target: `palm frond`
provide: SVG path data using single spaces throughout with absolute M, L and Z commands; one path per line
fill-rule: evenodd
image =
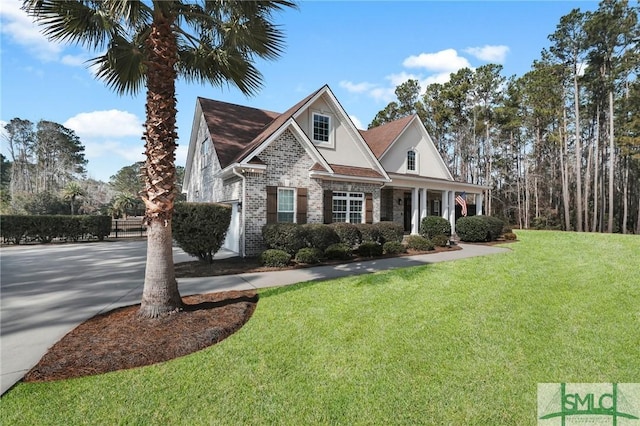
M 113 38 L 106 53 L 90 61 L 91 66 L 97 67 L 96 77 L 104 81 L 107 86 L 120 94 L 130 93 L 131 94 L 136 94 L 144 87 L 146 82 L 144 60 L 145 58 L 143 41 L 147 34 L 144 31 L 132 41 L 128 40 L 121 36 L 117 36 Z

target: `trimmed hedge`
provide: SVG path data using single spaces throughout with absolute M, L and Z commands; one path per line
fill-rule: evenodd
M 505 225 L 504 221 L 496 217 L 490 216 L 482 216 L 487 223 L 489 227 L 490 239 L 493 241 L 497 240 L 503 233 L 503 229 Z
M 360 256 L 367 257 L 375 257 L 383 255 L 383 246 L 373 241 L 365 241 L 358 247 L 357 251 Z
M 272 249 L 268 249 L 263 252 L 260 256 L 260 261 L 264 266 L 275 267 L 284 267 L 288 265 L 291 259 L 291 255 L 283 250 Z
M 384 253 L 390 255 L 395 255 L 399 254 L 404 253 L 406 252 L 406 248 L 401 242 L 393 241 L 389 241 L 384 243 L 383 248 Z
M 420 226 L 420 235 L 428 239 L 432 239 L 435 235 L 443 235 L 447 237 L 451 236 L 451 226 L 448 220 L 442 217 L 438 216 L 427 216 L 422 219 Z
M 403 239 L 404 235 L 404 229 L 403 225 L 394 222 L 388 221 L 384 221 L 373 224 L 378 230 L 381 236 L 382 243 L 390 242 L 394 242 L 401 243 Z
M 434 244 L 430 240 L 419 235 L 410 235 L 406 237 L 406 244 L 408 249 L 419 251 L 431 251 L 435 249 Z
M 341 239 L 332 227 L 322 224 L 305 224 L 300 226 L 302 226 L 306 242 L 309 247 L 316 248 L 323 251 L 331 245 L 341 242 Z
M 349 245 L 342 243 L 337 243 L 339 244 L 334 244 L 328 247 L 327 248 L 324 253 L 325 257 L 330 260 L 348 260 L 351 256 L 351 248 Z
M 211 203 L 198 203 L 185 202 L 175 204 L 172 225 L 173 238 L 181 249 L 193 256 L 197 256 L 200 260 L 212 263 L 214 254 L 219 250 L 224 242 L 231 218 L 231 206 L 223 204 Z
M 368 242 L 382 243 L 382 235 L 379 228 L 373 224 L 359 223 L 354 225 L 358 228 L 359 232 L 360 231 L 362 243 Z
M 276 223 L 274 224 L 267 224 L 262 229 L 262 234 L 264 242 L 269 249 L 283 250 L 293 256 L 302 248 L 307 247 L 307 241 L 305 229 L 303 226 L 292 223 Z
M 350 247 L 354 247 L 361 243 L 362 239 L 361 233 L 357 226 L 354 224 L 343 222 L 337 222 L 329 225 L 336 233 L 340 237 L 340 242 L 345 244 Z
M 470 216 L 468 217 L 462 217 L 457 220 L 456 225 L 456 232 L 462 241 L 469 242 L 484 242 L 489 240 L 491 236 L 488 222 L 485 218 L 485 216 Z
M 323 253 L 320 249 L 316 248 L 312 248 L 308 247 L 309 248 L 302 248 L 297 252 L 295 257 L 295 261 L 299 263 L 310 264 L 314 264 L 319 263 L 323 255 Z
M 436 234 L 430 239 L 434 246 L 441 247 L 446 247 L 449 243 L 449 237 L 442 234 Z
M 57 215 L 2 215 L 0 219 L 1 224 L 0 231 L 0 237 L 14 244 L 18 244 L 27 237 L 35 239 L 43 243 L 49 243 L 55 238 L 77 241 L 84 237 L 94 237 L 101 241 L 111 232 L 111 216 L 79 216 Z

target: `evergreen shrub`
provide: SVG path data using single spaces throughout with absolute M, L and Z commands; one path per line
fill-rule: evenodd
M 334 260 L 348 260 L 351 256 L 351 248 L 349 245 L 342 243 L 337 243 L 339 244 L 334 244 L 330 246 L 325 250 L 324 254 L 327 259 Z
M 404 253 L 406 252 L 406 248 L 401 242 L 393 241 L 388 241 L 384 243 L 383 248 L 384 253 L 390 255 L 395 255 L 399 254 Z
M 231 206 L 223 204 L 211 203 L 198 203 L 184 202 L 175 204 L 172 222 L 172 230 L 173 238 L 181 249 L 193 256 L 197 256 L 200 260 L 212 263 L 215 254 L 221 247 L 224 242 L 231 218 Z
M 275 223 L 265 225 L 262 229 L 262 233 L 263 239 L 267 247 L 271 249 L 283 250 L 293 256 L 299 250 L 302 248 L 307 247 L 307 241 L 305 229 L 303 226 L 293 223 Z
M 324 253 L 319 249 L 314 247 L 301 248 L 297 253 L 296 252 L 295 261 L 299 263 L 310 264 L 314 264 L 319 263 Z
M 369 242 L 382 243 L 382 235 L 379 228 L 372 224 L 358 223 L 356 226 L 360 232 L 361 236 L 361 240 L 364 244 L 364 242 Z
M 403 239 L 404 235 L 404 229 L 403 225 L 394 222 L 388 221 L 382 221 L 375 224 L 374 225 L 381 237 L 381 243 L 394 242 L 401 243 Z
M 449 243 L 449 237 L 442 234 L 436 234 L 430 239 L 434 246 L 441 247 L 446 247 Z
M 324 224 L 305 224 L 300 226 L 302 227 L 306 240 L 308 246 L 323 251 L 330 245 L 340 242 L 340 238 L 333 228 Z
M 451 226 L 448 220 L 442 217 L 438 216 L 427 216 L 422 219 L 420 226 L 420 235 L 428 239 L 432 239 L 436 235 L 443 235 L 447 237 L 451 236 Z
M 504 236 L 505 240 L 512 241 L 517 239 L 517 235 L 511 232 L 508 232 L 504 234 Z
M 491 241 L 495 241 L 502 235 L 504 226 L 505 225 L 504 221 L 496 217 L 490 216 L 479 216 L 484 218 L 487 223 L 489 228 L 490 238 Z
M 482 242 L 490 240 L 490 233 L 489 224 L 485 217 L 486 216 L 470 216 L 468 217 L 462 217 L 457 220 L 456 225 L 456 232 L 462 241 L 469 242 Z
M 430 251 L 435 249 L 434 244 L 430 240 L 419 235 L 410 235 L 406 237 L 406 244 L 408 249 L 419 251 Z
M 375 257 L 383 255 L 383 246 L 373 241 L 365 241 L 359 245 L 357 252 L 360 256 L 367 257 Z
M 288 265 L 291 259 L 291 255 L 283 250 L 273 249 L 266 249 L 260 256 L 260 260 L 262 265 L 272 267 L 284 267 Z
M 362 241 L 362 237 L 360 231 L 356 225 L 354 224 L 343 222 L 337 222 L 329 225 L 336 233 L 340 237 L 340 242 L 345 244 L 350 247 L 354 247 L 358 245 Z

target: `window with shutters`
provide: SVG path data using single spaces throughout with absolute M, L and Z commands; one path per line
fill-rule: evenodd
M 277 222 L 286 222 L 293 223 L 295 216 L 295 192 L 294 188 L 278 188 L 277 198 Z
M 364 202 L 365 198 L 363 193 L 337 192 L 333 192 L 332 204 L 333 222 L 364 223 Z

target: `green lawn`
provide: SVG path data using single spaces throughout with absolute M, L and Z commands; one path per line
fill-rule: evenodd
M 243 329 L 218 345 L 186 357 L 150 367 L 73 380 L 42 384 L 20 384 L 0 400 L 0 421 L 3 425 L 80 424 L 458 424 L 517 425 L 536 424 L 536 385 L 541 382 L 640 382 L 640 236 L 531 232 L 517 232 L 520 241 L 509 245 L 511 253 L 262 291 L 256 313 Z

